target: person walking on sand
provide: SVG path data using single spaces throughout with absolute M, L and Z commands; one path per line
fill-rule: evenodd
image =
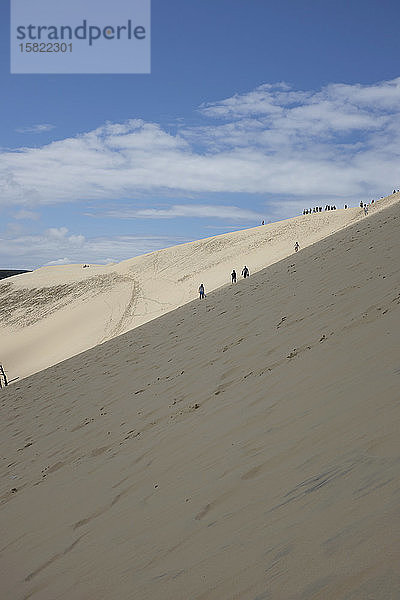
M 246 265 L 245 267 L 244 265 L 243 271 L 242 269 L 242 274 L 243 278 L 249 277 L 249 270 Z
M 364 215 L 367 216 L 368 214 L 368 205 L 366 204 L 364 204 Z
M 236 283 L 237 277 L 235 269 L 234 268 L 231 274 L 231 277 L 232 283 Z
M 294 247 L 295 252 L 297 253 L 299 249 L 300 246 L 299 245 L 298 241 L 296 241 Z
M 201 283 L 199 287 L 199 291 L 200 299 L 204 299 L 205 297 L 205 291 L 203 283 Z

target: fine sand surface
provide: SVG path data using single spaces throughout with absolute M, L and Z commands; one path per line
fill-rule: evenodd
M 400 207 L 397 203 L 235 284 L 224 287 L 121 336 L 0 391 L 1 491 L 0 597 L 11 600 L 393 600 L 400 598 L 400 443 L 400 271 Z
M 365 217 L 359 207 L 302 216 L 271 224 L 221 235 L 165 249 L 108 266 L 93 265 L 83 269 L 81 264 L 41 268 L 33 272 L 18 276 L 0 283 L 0 364 L 4 365 L 9 379 L 22 378 L 39 371 L 115 337 L 178 307 L 196 298 L 200 283 L 204 283 L 207 293 L 228 283 L 233 268 L 240 274 L 244 265 L 248 266 L 252 274 L 292 254 L 296 240 L 304 248 Z M 399 201 L 400 197 L 398 193 L 380 200 L 370 207 L 371 215 Z

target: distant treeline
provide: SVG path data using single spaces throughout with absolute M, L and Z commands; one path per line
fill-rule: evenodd
M 0 280 L 3 279 L 16 275 L 26 273 L 32 271 L 24 270 L 1 270 L 0 268 Z

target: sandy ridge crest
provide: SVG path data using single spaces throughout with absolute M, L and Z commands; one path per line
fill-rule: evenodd
M 293 253 L 294 242 L 298 240 L 304 248 L 364 218 L 363 212 L 359 207 L 302 216 L 263 226 L 221 235 L 165 249 L 107 266 L 91 265 L 90 269 L 82 269 L 82 265 L 67 265 L 41 268 L 33 272 L 20 275 L 0 284 L 0 360 L 7 370 L 9 379 L 21 378 L 41 370 L 115 337 L 191 301 L 196 295 L 200 282 L 205 283 L 207 293 L 227 284 L 233 267 L 240 273 L 245 263 L 253 274 Z M 369 206 L 371 216 L 399 201 L 400 194 L 394 194 Z

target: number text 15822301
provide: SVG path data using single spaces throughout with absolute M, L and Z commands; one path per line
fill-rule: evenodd
M 48 43 L 43 42 L 37 43 L 33 43 L 27 42 L 25 43 L 20 43 L 19 46 L 21 52 L 27 52 L 25 53 L 33 52 L 37 52 L 44 53 L 48 52 L 55 53 L 61 53 L 72 52 L 73 47 L 72 43 L 52 43 L 54 42 Z

